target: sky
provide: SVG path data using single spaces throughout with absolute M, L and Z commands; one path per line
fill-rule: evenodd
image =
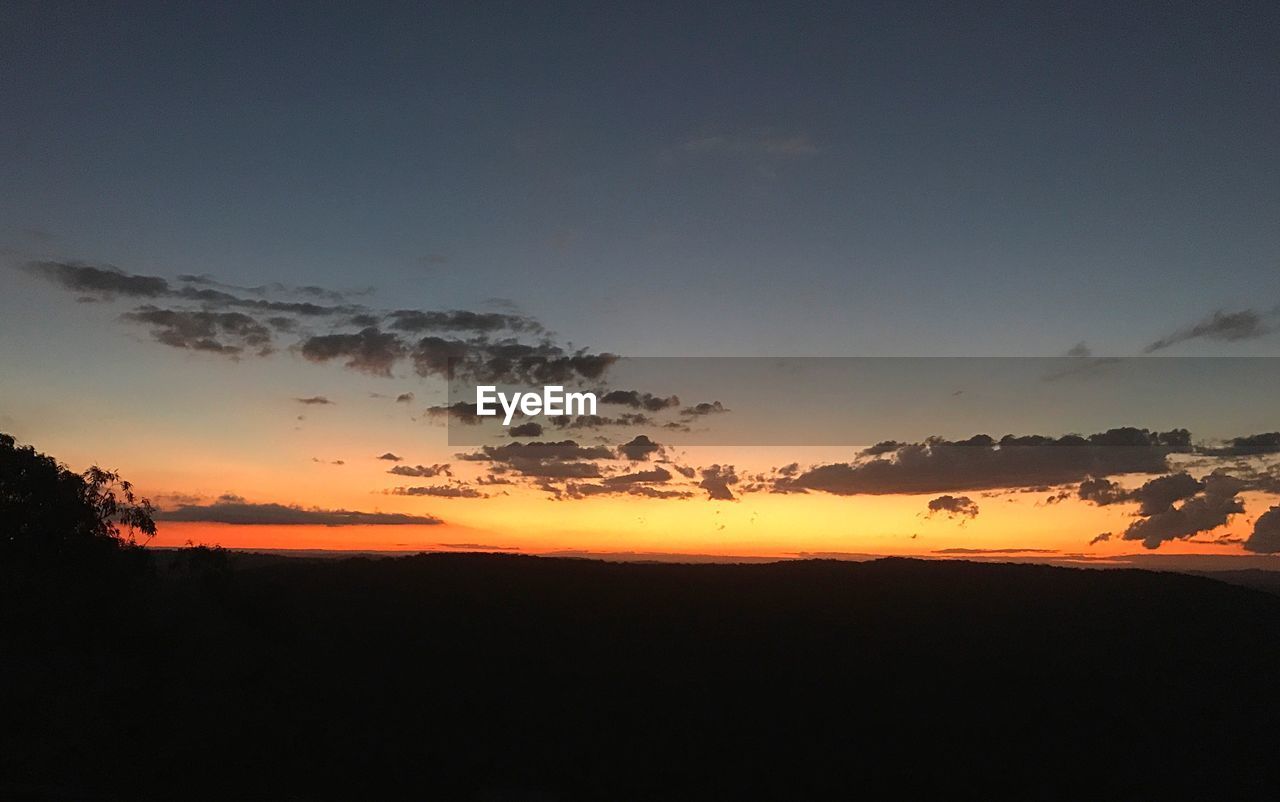
M 1280 12 L 1275 4 L 706 4 L 379 4 L 363 8 L 294 4 L 7 4 L 0 22 L 0 428 L 80 469 L 94 462 L 118 468 L 163 506 L 160 543 L 214 542 L 247 547 L 408 549 L 470 544 L 527 550 L 682 554 L 937 553 L 952 549 L 1014 549 L 1107 560 L 1130 552 L 1257 554 L 1244 546 L 1277 500 L 1269 440 L 1233 441 L 1277 430 L 1266 404 L 1280 318 Z M 607 357 L 570 380 L 682 401 L 659 408 L 606 404 L 615 422 L 525 438 L 613 450 L 609 458 L 481 459 L 484 438 L 452 416 L 438 360 L 456 342 L 487 366 L 507 340 L 537 349 L 537 358 Z M 892 361 L 901 378 L 882 384 L 886 414 L 869 415 L 854 438 L 830 433 L 867 399 L 828 392 L 814 412 L 786 415 L 800 380 L 719 386 L 693 368 L 626 385 L 644 357 L 871 357 L 1064 358 L 1067 378 L 1010 394 L 975 378 L 922 405 L 910 360 Z M 1188 443 L 1147 442 L 1166 461 L 1117 472 L 1096 460 L 1064 470 L 966 483 L 973 466 L 924 492 L 865 493 L 818 480 L 873 459 L 906 466 L 926 436 L 1099 434 L 1118 427 L 1190 428 Z M 1161 387 L 1116 379 L 1119 359 L 1171 359 Z M 1193 482 L 1166 507 L 1144 507 L 1143 483 L 1187 470 Z M 989 463 L 996 447 L 923 445 L 926 472 L 955 452 Z M 1151 518 L 1166 529 L 1154 548 L 1120 534 Z M 1230 378 L 1186 379 L 1222 356 L 1238 357 Z M 643 434 L 660 448 L 633 462 L 615 449 Z M 1064 403 L 1082 393 L 1127 401 L 1115 407 Z M 1229 468 L 1241 486 L 1230 493 L 1205 478 Z M 1110 494 L 1080 490 L 1084 480 L 1118 481 Z M 787 422 L 802 418 L 823 435 L 801 437 Z M 899 449 L 866 454 L 858 449 L 901 437 Z M 386 472 L 448 464 L 434 476 Z M 943 495 L 971 505 L 930 511 Z

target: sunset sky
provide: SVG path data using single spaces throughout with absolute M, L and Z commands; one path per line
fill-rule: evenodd
M 161 507 L 158 546 L 196 542 L 246 548 L 379 550 L 470 549 L 633 555 L 759 556 L 917 554 L 1122 563 L 1206 556 L 1268 566 L 1280 545 L 1280 92 L 1280 6 L 976 4 L 782 5 L 739 14 L 731 5 L 584 5 L 572 14 L 532 4 L 405 5 L 346 11 L 280 3 L 136 9 L 50 3 L 0 8 L 0 429 L 80 470 L 93 463 L 118 470 Z M 616 394 L 593 421 L 538 423 L 523 436 L 469 423 L 455 406 L 485 375 L 515 387 L 559 382 Z M 1052 437 L 1036 443 L 963 442 L 978 434 Z M 449 394 L 444 367 L 460 356 L 464 375 Z

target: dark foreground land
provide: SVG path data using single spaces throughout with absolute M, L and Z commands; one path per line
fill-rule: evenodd
M 442 555 L 379 559 L 255 559 L 197 550 L 157 556 L 113 576 L 5 576 L 0 653 L 0 798 L 143 798 L 430 799 L 824 798 L 930 789 L 967 797 L 1005 788 L 1024 796 L 1149 797 L 1164 787 L 1216 797 L 1273 797 L 1280 759 L 1280 597 L 1208 578 L 1156 573 L 891 559 L 861 564 L 815 561 L 757 565 L 655 565 L 483 555 Z

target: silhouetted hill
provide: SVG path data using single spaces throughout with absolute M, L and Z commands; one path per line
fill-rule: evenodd
M 1280 598 L 1200 577 L 1139 571 L 895 559 L 868 562 L 802 561 L 757 565 L 632 564 L 500 555 L 438 555 L 334 560 L 244 557 L 202 552 L 161 556 L 143 609 L 99 609 L 94 632 L 57 630 L 50 619 L 5 630 L 2 765 L 9 791 L 48 798 L 255 795 L 302 799 L 397 798 L 832 798 L 888 789 L 982 796 L 1000 788 L 1028 796 L 1150 796 L 1158 790 L 1264 796 L 1274 787 L 1280 635 Z
M 1201 576 L 1274 594 L 1280 594 L 1280 571 L 1274 570 L 1250 569 L 1239 569 L 1235 570 L 1201 571 L 1188 572 L 1197 576 Z

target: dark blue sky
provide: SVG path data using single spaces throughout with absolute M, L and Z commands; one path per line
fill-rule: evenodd
M 0 238 L 5 260 L 76 259 L 145 274 L 209 273 L 226 282 L 373 286 L 382 304 L 479 309 L 492 297 L 510 299 L 574 342 L 631 354 L 1054 354 L 1084 339 L 1098 352 L 1131 353 L 1218 310 L 1256 310 L 1268 330 L 1280 299 L 1280 4 L 1252 4 L 844 4 L 571 5 L 523 4 L 175 6 L 7 3 L 0 12 Z M 1200 338 L 1178 344 L 1179 353 L 1275 353 L 1274 335 L 1228 343 Z M 24 289 L 0 296 L 0 317 L 31 305 L 33 295 Z

